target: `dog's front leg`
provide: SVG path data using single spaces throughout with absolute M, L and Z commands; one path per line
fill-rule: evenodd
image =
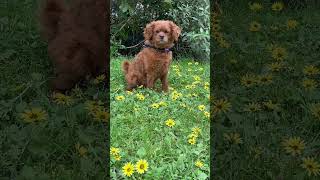
M 163 75 L 160 79 L 161 79 L 162 86 L 162 90 L 165 92 L 168 92 L 169 88 L 168 77 L 167 79 L 167 74 Z
M 154 87 L 154 78 L 152 76 L 148 75 L 147 76 L 147 88 L 153 89 Z

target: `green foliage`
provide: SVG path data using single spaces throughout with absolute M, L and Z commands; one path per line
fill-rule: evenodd
M 113 1 L 112 12 L 113 10 L 111 31 L 113 42 L 127 46 L 132 46 L 137 44 L 143 40 L 142 32 L 146 24 L 153 20 L 166 19 L 176 22 L 182 29 L 183 34 L 178 43 L 175 52 L 180 56 L 191 56 L 200 60 L 207 60 L 209 56 L 209 0 L 200 0 L 192 1 L 194 0 L 182 1 L 161 0 L 153 1 L 155 0 L 134 1 L 122 0 L 120 1 Z M 139 51 L 141 46 L 138 48 L 126 50 L 126 49 L 122 50 L 122 53 L 133 55 Z

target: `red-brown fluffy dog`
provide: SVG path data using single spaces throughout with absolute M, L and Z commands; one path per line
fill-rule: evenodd
M 145 45 L 141 52 L 138 53 L 135 58 L 132 62 L 125 61 L 122 66 L 127 84 L 126 90 L 131 90 L 136 87 L 142 85 L 148 88 L 153 88 L 157 80 L 160 79 L 162 84 L 162 90 L 166 92 L 168 91 L 168 74 L 169 66 L 171 62 L 172 58 L 172 53 L 170 49 L 174 46 L 174 42 L 178 41 L 178 37 L 179 37 L 181 33 L 181 29 L 177 25 L 171 21 L 161 20 L 157 21 L 154 21 L 148 24 L 147 25 L 144 30 Z
M 40 15 L 41 29 L 43 36 L 48 40 L 48 51 L 54 65 L 56 77 L 52 83 L 53 89 L 57 91 L 64 91 L 70 89 L 80 80 L 84 79 L 86 75 L 96 76 L 107 71 L 107 65 L 106 28 L 107 19 L 106 14 L 107 0 L 71 0 L 71 7 L 67 6 L 63 0 L 44 0 L 44 3 L 41 9 Z

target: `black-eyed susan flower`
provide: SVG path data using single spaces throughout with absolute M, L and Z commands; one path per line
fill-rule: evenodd
M 243 142 L 242 138 L 241 138 L 239 133 L 228 133 L 230 134 L 224 133 L 223 135 L 225 140 L 232 144 L 238 145 L 243 143 Z
M 299 155 L 301 154 L 305 147 L 305 144 L 303 140 L 299 137 L 291 137 L 288 139 L 284 139 L 282 143 L 282 145 L 287 153 L 293 155 L 291 156 Z
M 40 108 L 32 108 L 29 110 L 25 110 L 21 115 L 21 117 L 25 122 L 30 123 L 35 122 L 39 122 L 47 119 L 47 115 L 46 111 L 45 111 Z
M 250 10 L 255 11 L 253 12 L 258 12 L 259 11 L 263 9 L 261 8 L 263 8 L 261 4 L 259 3 L 253 2 L 255 3 L 249 3 L 249 6 Z
M 200 111 L 204 111 L 206 107 L 204 106 L 206 105 L 199 105 L 198 108 Z
M 109 116 L 109 112 L 100 109 L 100 110 L 95 111 L 93 114 L 94 121 L 95 120 L 99 122 L 107 122 L 110 115 Z
M 172 127 L 171 128 L 175 125 L 175 121 L 173 119 L 169 119 L 168 120 L 167 119 L 165 123 L 168 127 Z
M 229 112 L 231 108 L 231 104 L 228 101 L 224 99 L 222 99 L 214 101 L 213 112 L 214 114 L 224 112 L 225 114 L 228 110 Z
M 135 96 L 139 99 L 138 100 L 142 101 L 145 100 L 145 96 L 139 93 L 140 94 L 138 94 Z
M 119 148 L 111 147 L 110 150 L 110 154 L 115 156 L 116 155 L 120 153 L 120 149 Z
M 279 111 L 280 109 L 279 104 L 275 103 L 273 103 L 270 99 L 269 101 L 263 102 L 263 104 L 268 110 L 275 111 Z
M 315 118 L 320 119 L 320 103 L 315 103 L 311 105 L 310 110 L 311 113 Z
M 131 91 L 127 91 L 125 92 L 129 95 L 132 95 L 134 93 Z
M 257 77 L 251 74 L 246 74 L 245 76 L 241 77 L 240 81 L 241 85 L 245 86 L 246 87 L 250 87 L 256 84 L 257 80 Z
M 140 160 L 136 163 L 135 168 L 136 166 L 136 171 L 140 174 L 141 174 L 145 173 L 148 169 L 148 165 L 149 166 L 147 161 L 142 159 L 143 160 Z
M 104 108 L 103 105 L 104 104 L 100 101 L 93 101 L 89 100 L 85 102 L 85 109 L 89 111 L 90 112 L 88 113 L 93 115 L 95 112 Z
M 105 75 L 103 74 L 98 76 L 93 80 L 94 85 L 95 84 L 98 84 L 104 81 L 105 79 Z
M 280 11 L 284 8 L 284 4 L 281 2 L 276 2 L 272 4 L 272 10 L 275 11 Z
M 302 83 L 303 87 L 307 90 L 314 90 L 317 86 L 317 82 L 315 80 L 311 79 L 304 79 Z
M 130 162 L 126 163 L 122 168 L 122 171 L 125 176 L 130 177 L 131 177 L 131 176 L 134 172 L 134 165 Z
M 196 137 L 191 137 L 193 138 L 189 138 L 188 141 L 189 144 L 194 145 L 196 144 Z
M 276 60 L 281 61 L 287 58 L 288 54 L 286 49 L 282 47 L 274 47 L 276 48 L 272 49 L 272 58 L 274 58 Z
M 272 71 L 273 72 L 278 72 L 284 67 L 283 63 L 279 62 L 276 62 L 272 63 L 268 65 L 268 69 Z
M 157 103 L 153 103 L 151 106 L 152 108 L 157 109 L 161 106 Z
M 316 176 L 320 175 L 320 165 L 317 161 L 316 162 L 314 158 L 308 157 L 307 158 L 303 158 L 303 163 L 301 164 L 302 168 L 303 168 L 307 171 L 309 176 L 313 175 Z
M 319 70 L 318 68 L 313 65 L 308 65 L 304 67 L 303 72 L 305 75 L 309 75 L 310 76 L 314 75 L 318 75 L 320 71 Z
M 160 101 L 158 104 L 158 105 L 163 107 L 167 106 L 167 103 L 163 101 Z
M 265 74 L 267 75 L 262 75 L 258 76 L 259 82 L 259 83 L 263 84 L 267 84 L 265 85 L 272 83 L 273 79 L 273 76 L 270 74 Z
M 202 162 L 199 160 L 198 159 L 195 163 L 195 166 L 199 168 L 202 168 L 204 166 L 203 162 Z
M 287 29 L 294 29 L 298 26 L 298 22 L 296 20 L 290 19 L 288 21 L 287 19 L 286 27 L 287 25 Z
M 116 99 L 117 101 L 121 101 L 125 100 L 125 97 L 121 95 L 120 96 L 116 96 Z
M 259 146 L 255 146 L 257 147 L 252 147 L 250 152 L 253 154 L 254 158 L 254 159 L 258 159 L 262 154 L 262 148 Z
M 204 115 L 206 118 L 210 118 L 210 112 L 205 111 L 204 114 Z
M 249 27 L 249 31 L 253 32 L 257 32 L 260 31 L 261 27 L 261 24 L 256 21 L 254 21 L 250 23 Z
M 200 134 L 201 132 L 201 128 L 197 127 L 193 127 L 195 128 L 192 128 L 192 132 L 196 134 Z
M 75 147 L 79 155 L 79 156 L 84 157 L 85 157 L 88 151 L 86 147 L 85 149 L 85 147 L 80 145 L 80 143 L 76 143 L 78 144 L 75 144 Z
M 258 103 L 253 102 L 248 104 L 247 104 L 244 109 L 244 111 L 251 112 L 256 112 L 261 110 L 261 105 Z
M 55 93 L 54 92 L 53 97 L 54 102 L 60 105 L 66 105 L 68 106 L 72 104 L 72 100 L 71 96 L 68 96 L 61 93 Z
M 115 155 L 114 157 L 116 161 L 120 161 L 121 159 L 121 155 L 119 154 Z

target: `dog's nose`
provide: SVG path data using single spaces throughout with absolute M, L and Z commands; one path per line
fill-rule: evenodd
M 159 35 L 162 40 L 164 37 L 164 35 Z

